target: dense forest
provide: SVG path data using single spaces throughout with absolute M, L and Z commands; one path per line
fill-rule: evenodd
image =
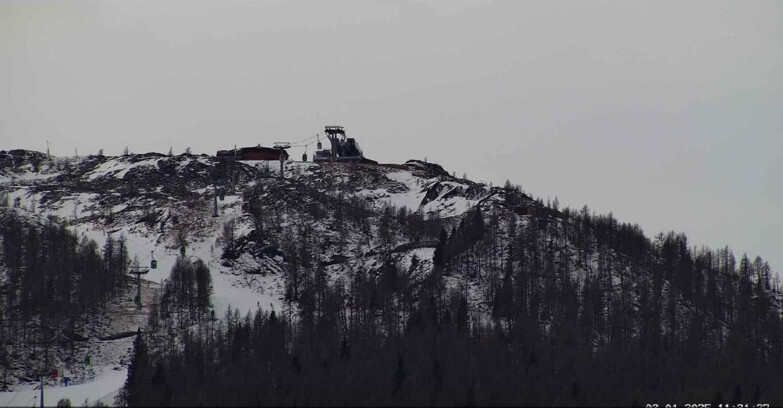
M 620 223 L 610 215 L 596 215 L 587 210 L 558 209 L 556 202 L 540 208 L 537 216 L 473 209 L 452 224 L 389 206 L 374 214 L 363 204 L 328 195 L 313 212 L 331 213 L 335 231 L 353 224 L 386 253 L 429 240 L 436 244 L 431 271 L 423 277 L 413 273 L 417 259 L 404 269 L 390 256 L 379 270 L 353 270 L 349 275 L 330 280 L 318 255 L 319 244 L 305 224 L 282 227 L 264 203 L 248 200 L 259 242 L 281 248 L 287 262 L 285 310 L 260 310 L 244 316 L 231 309 L 222 317 L 209 313 L 210 273 L 203 263 L 181 259 L 173 270 L 158 309 L 150 317 L 150 331 L 137 334 L 127 382 L 117 402 L 130 406 L 171 405 L 639 405 L 650 403 L 783 403 L 783 336 L 780 283 L 762 258 L 735 257 L 730 249 L 692 248 L 684 234 L 667 233 L 648 239 L 637 225 Z M 252 250 L 251 243 L 227 241 L 226 256 L 240 248 Z
M 43 373 L 48 374 L 59 360 L 74 361 L 77 343 L 85 341 L 84 329 L 107 304 L 118 297 L 128 286 L 126 272 L 129 261 L 124 239 L 108 238 L 102 250 L 93 240 L 77 237 L 52 216 L 42 224 L 8 208 L 0 207 L 0 273 L 4 274 L 0 288 L 0 365 L 3 369 L 4 387 L 9 370 L 22 370 L 17 374 L 29 378 L 36 378 Z

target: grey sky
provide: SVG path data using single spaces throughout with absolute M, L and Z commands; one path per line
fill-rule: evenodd
M 622 221 L 639 222 L 648 235 L 671 229 L 686 232 L 693 244 L 732 247 L 737 256 L 761 254 L 779 273 L 783 266 L 783 182 L 783 2 L 430 2 L 0 2 L 0 147 L 44 150 L 49 139 L 53 154 L 119 153 L 126 144 L 133 152 L 184 150 L 213 154 L 216 149 L 303 139 L 333 124 L 343 125 L 361 143 L 368 157 L 384 162 L 403 162 L 410 158 L 425 158 L 472 179 L 501 184 L 508 178 L 536 196 L 559 197 L 561 204 L 579 208 L 585 203 L 598 212 L 612 212 Z

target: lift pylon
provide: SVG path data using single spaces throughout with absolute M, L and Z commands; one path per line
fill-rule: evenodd
M 141 298 L 140 277 L 142 274 L 146 274 L 149 272 L 149 268 L 143 268 L 139 266 L 135 265 L 130 267 L 129 274 L 136 275 L 137 287 L 137 293 L 134 299 L 134 302 L 139 310 L 142 308 Z
M 286 149 L 290 148 L 291 146 L 289 142 L 275 142 L 274 144 L 274 148 L 279 150 L 280 170 L 280 178 L 284 178 L 284 160 L 283 151 Z

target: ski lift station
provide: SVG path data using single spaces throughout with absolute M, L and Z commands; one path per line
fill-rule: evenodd
M 320 140 L 317 145 L 318 149 L 315 153 L 313 161 L 317 162 L 322 161 L 362 162 L 364 158 L 363 153 L 358 143 L 354 138 L 347 138 L 343 126 L 326 126 L 324 132 L 331 144 L 330 149 L 323 149 Z
M 255 147 L 246 147 L 230 150 L 218 150 L 216 158 L 223 161 L 246 160 L 288 160 L 288 154 L 284 149 L 291 147 L 305 147 L 305 152 L 302 156 L 302 161 L 307 161 L 307 148 L 316 142 L 316 150 L 313 158 L 313 162 L 343 162 L 373 164 L 378 164 L 373 160 L 365 158 L 363 152 L 355 138 L 347 137 L 345 130 L 342 126 L 325 126 L 325 131 L 298 142 L 280 142 L 276 143 L 275 147 L 266 147 L 259 145 Z M 325 137 L 331 146 L 325 150 L 320 137 Z

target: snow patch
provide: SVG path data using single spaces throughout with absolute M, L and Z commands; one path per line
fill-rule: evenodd
M 127 367 L 116 371 L 111 367 L 101 367 L 96 372 L 96 377 L 91 381 L 76 385 L 65 386 L 61 384 L 52 386 L 46 385 L 44 389 L 44 405 L 54 407 L 61 398 L 68 398 L 73 406 L 81 406 L 85 400 L 91 405 L 100 400 L 110 406 L 114 405 L 113 397 L 124 384 L 127 377 Z M 40 406 L 40 389 L 38 383 L 29 383 L 19 387 L 16 391 L 0 392 L 0 406 Z

